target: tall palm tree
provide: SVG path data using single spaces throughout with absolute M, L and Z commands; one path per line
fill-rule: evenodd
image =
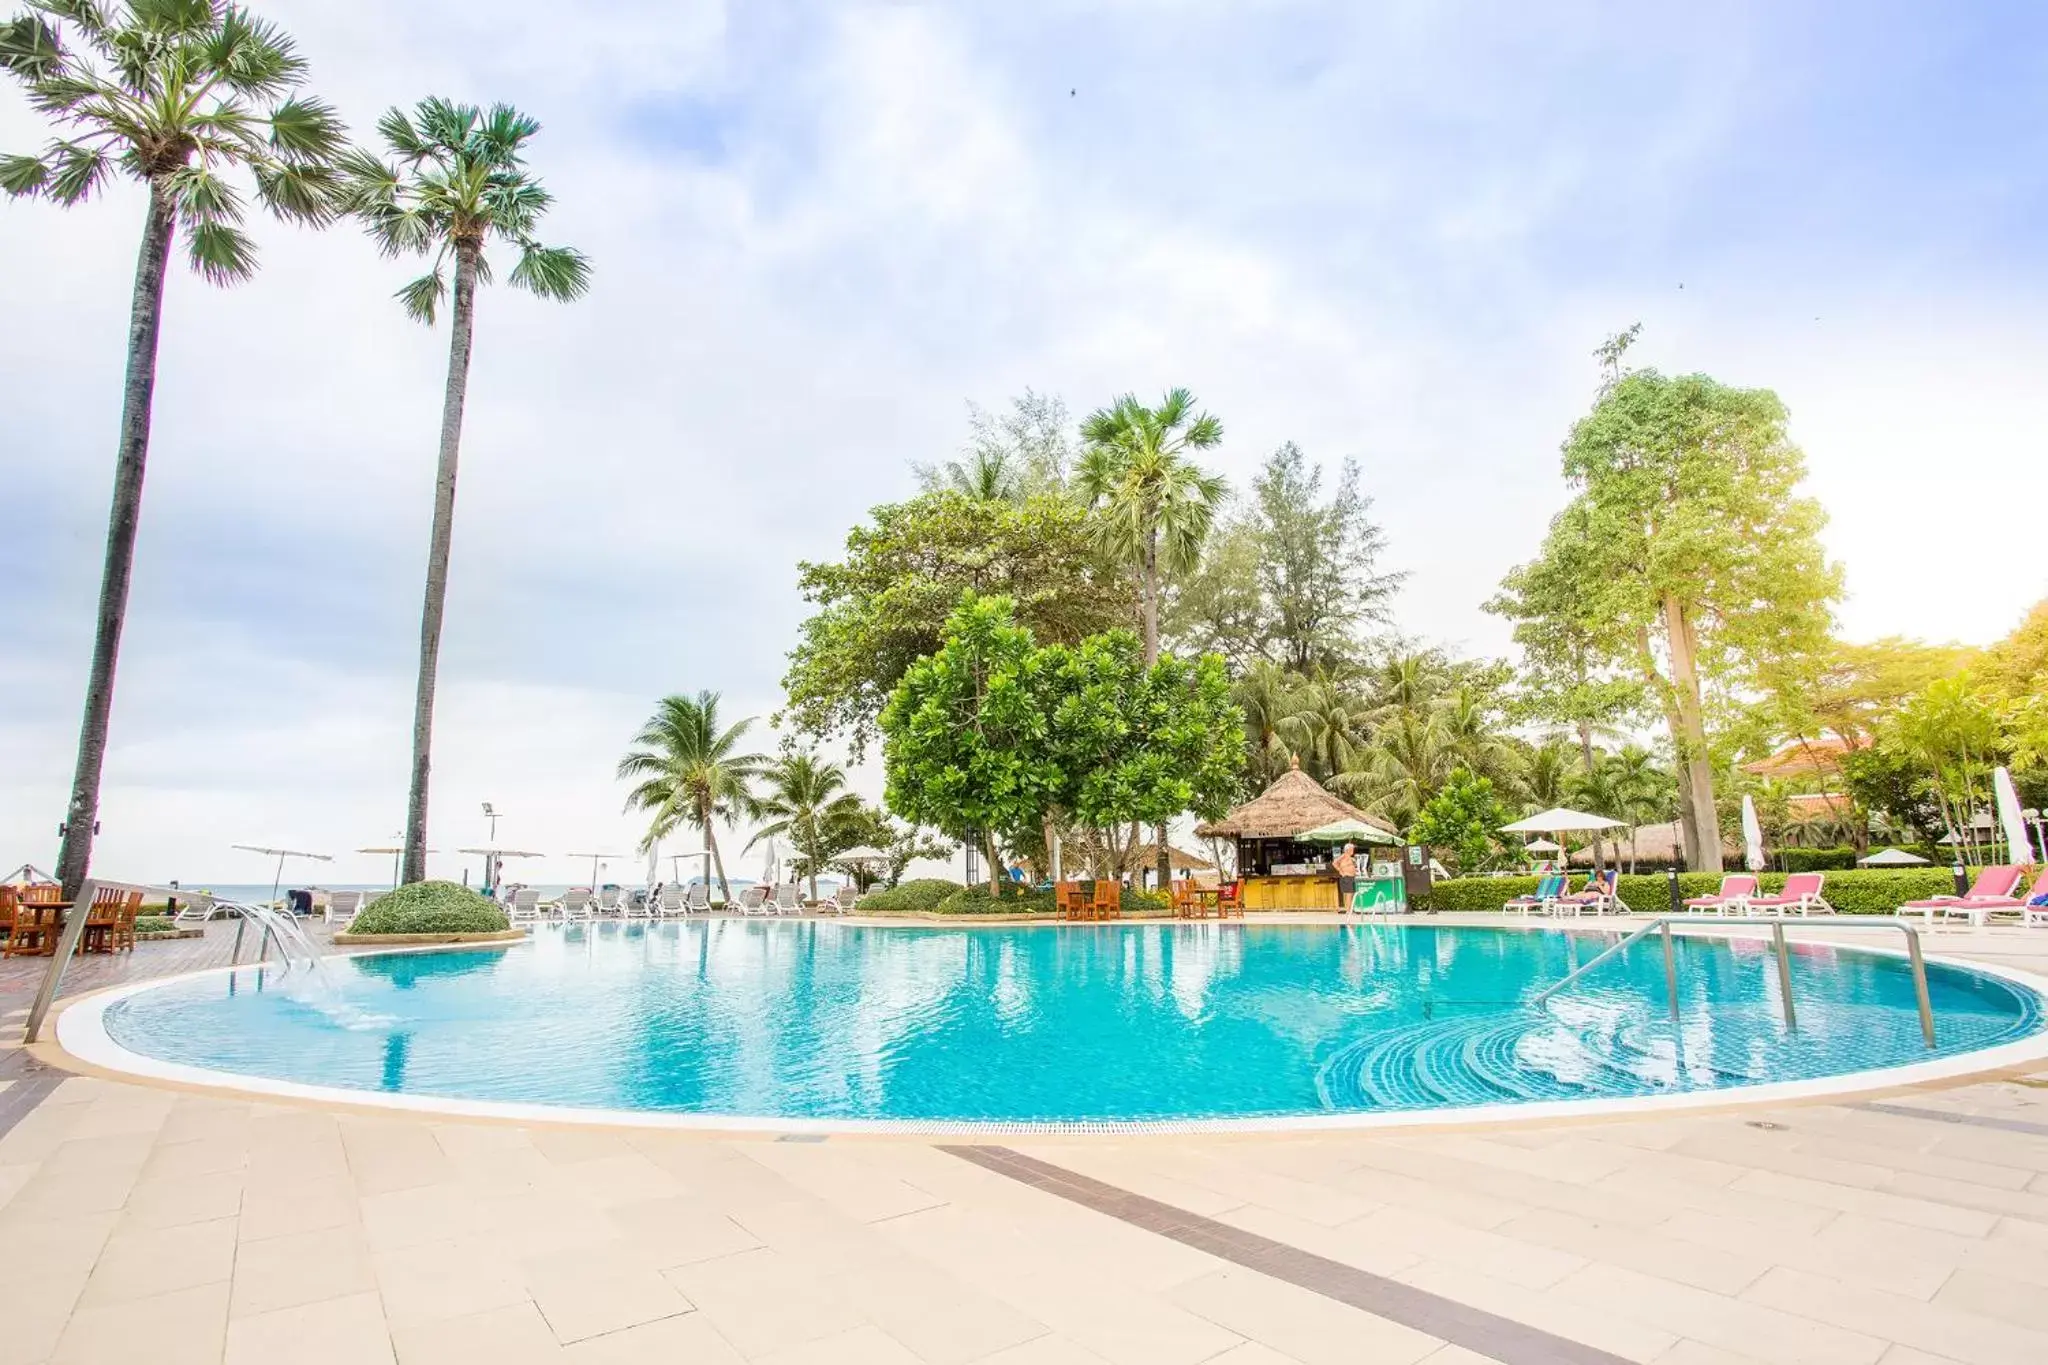
M 1244 712 L 1250 776 L 1262 789 L 1285 773 L 1294 754 L 1287 742 L 1282 728 L 1298 707 L 1299 679 L 1271 660 L 1259 660 L 1232 687 L 1233 698 Z
M 115 474 L 84 712 L 56 872 L 68 895 L 75 894 L 90 865 L 119 648 L 132 574 L 151 421 L 165 277 L 174 236 L 183 228 L 190 267 L 216 286 L 243 282 L 256 272 L 256 248 L 242 227 L 246 200 L 226 172 L 247 169 L 258 205 L 287 221 L 320 226 L 333 217 L 334 160 L 345 132 L 328 104 L 294 94 L 307 69 L 287 35 L 238 7 L 204 0 L 95 4 L 82 0 L 33 0 L 25 11 L 0 25 L 0 67 L 22 84 L 31 106 L 65 131 L 35 155 L 0 155 L 0 190 L 69 207 L 81 204 L 119 175 L 144 183 L 148 197 L 133 287 Z M 28 260 L 13 260 L 14 270 L 34 269 Z
M 1100 525 L 1107 545 L 1134 568 L 1138 581 L 1146 664 L 1158 657 L 1158 615 L 1161 575 L 1192 570 L 1227 492 L 1226 480 L 1201 470 L 1187 458 L 1188 452 L 1212 448 L 1221 442 L 1222 424 L 1212 415 L 1195 413 L 1193 395 L 1182 387 L 1168 392 L 1158 408 L 1147 408 L 1129 393 L 1089 416 L 1080 428 L 1085 448 L 1075 478 L 1076 493 L 1084 504 L 1104 511 Z
M 938 466 L 913 466 L 925 492 L 951 491 L 978 502 L 1022 502 L 1026 493 L 1025 470 L 1004 450 L 984 447 L 969 452 L 965 458 L 949 460 Z
M 589 261 L 573 248 L 541 246 L 533 233 L 553 198 L 524 165 L 524 145 L 540 131 L 538 122 L 503 103 L 484 114 L 474 107 L 431 97 L 418 105 L 412 117 L 393 107 L 376 125 L 396 164 L 358 150 L 344 158 L 348 207 L 363 220 L 371 237 L 388 257 L 433 252 L 432 269 L 397 292 L 409 316 L 430 325 L 448 291 L 447 264 L 453 258 L 453 300 L 450 355 L 444 392 L 433 520 L 421 623 L 403 881 L 423 880 L 433 706 L 445 599 L 460 437 L 470 362 L 476 288 L 493 277 L 485 249 L 493 239 L 516 247 L 519 254 L 508 281 L 544 298 L 573 301 L 589 289 Z
M 1324 781 L 1356 767 L 1370 742 L 1364 707 L 1340 686 L 1323 678 L 1303 684 L 1292 698 L 1293 706 L 1279 722 L 1277 729 L 1295 755 L 1305 756 L 1310 775 Z
M 1101 532 L 1109 549 L 1134 567 L 1138 583 L 1146 666 L 1156 663 L 1159 652 L 1159 615 L 1162 575 L 1192 572 L 1228 491 L 1226 481 L 1199 468 L 1188 459 L 1189 452 L 1213 448 L 1223 439 L 1220 419 L 1195 411 L 1195 399 L 1187 388 L 1169 390 L 1157 408 L 1147 408 L 1129 393 L 1091 415 L 1081 426 L 1084 450 L 1073 484 L 1081 503 L 1101 510 Z M 1156 826 L 1157 872 L 1162 889 L 1171 880 L 1166 825 Z
M 715 835 L 715 823 L 752 815 L 757 808 L 750 785 L 769 761 L 762 754 L 738 752 L 754 718 L 745 718 L 721 730 L 718 712 L 720 695 L 702 690 L 694 698 L 675 694 L 663 699 L 632 742 L 636 746 L 618 763 L 618 777 L 639 780 L 627 798 L 626 809 L 648 811 L 653 818 L 639 848 L 643 853 L 684 824 L 702 830 L 724 900 L 731 902 L 729 885 Z
M 817 872 L 829 858 L 851 846 L 853 839 L 833 847 L 838 836 L 848 834 L 849 826 L 863 811 L 861 800 L 846 789 L 845 773 L 839 766 L 808 753 L 786 755 L 764 771 L 767 789 L 757 802 L 757 815 L 770 817 L 770 822 L 759 827 L 746 847 L 750 849 L 763 839 L 779 836 L 787 838 L 802 857 L 808 869 L 810 900 L 818 900 Z

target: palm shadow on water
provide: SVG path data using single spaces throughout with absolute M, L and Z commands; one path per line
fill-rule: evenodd
M 402 1092 L 405 1088 L 405 1075 L 410 1052 L 411 1036 L 410 1032 L 401 1031 L 388 1034 L 384 1047 L 381 1080 L 381 1088 L 388 1092 Z

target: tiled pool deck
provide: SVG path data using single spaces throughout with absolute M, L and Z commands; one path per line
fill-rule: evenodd
M 2048 1361 L 2048 1073 L 1800 1105 L 1493 1128 L 1289 1136 L 1016 1139 L 994 1143 L 884 1138 L 789 1140 L 446 1121 L 221 1098 L 45 1070 L 16 1050 L 0 1069 L 0 1365 L 219 1362 L 772 1362 L 776 1365 L 1387 1362 L 1820 1362 L 1847 1365 Z M 2048 973 L 2048 930 L 1941 933 L 1931 951 Z M 206 964 L 220 953 L 215 937 L 85 969 L 79 987 Z M 0 1015 L 24 1005 L 12 962 L 0 976 Z

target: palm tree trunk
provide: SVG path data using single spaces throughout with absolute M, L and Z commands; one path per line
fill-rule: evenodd
M 471 353 L 474 301 L 480 243 L 458 242 L 454 286 L 450 356 L 445 387 L 430 548 L 421 621 L 420 652 L 415 701 L 411 775 L 405 843 L 403 879 L 408 884 L 426 879 L 426 833 L 432 721 L 451 544 L 460 437 Z
M 87 874 L 97 828 L 100 785 L 109 729 L 116 664 L 132 573 L 150 431 L 166 265 L 176 226 L 170 200 L 152 185 L 132 293 L 130 330 L 116 468 L 104 556 L 94 644 L 71 792 L 63 821 L 56 873 L 66 899 L 74 899 Z
M 717 845 L 713 828 L 714 813 L 708 804 L 700 806 L 698 814 L 705 833 L 706 845 L 711 854 L 711 860 L 716 872 L 723 901 L 729 906 L 732 900 L 727 877 L 722 860 L 722 853 Z

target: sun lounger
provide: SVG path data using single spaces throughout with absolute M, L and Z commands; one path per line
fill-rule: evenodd
M 736 907 L 729 904 L 728 909 L 736 908 L 738 913 L 745 916 L 773 914 L 773 907 L 769 900 L 770 890 L 767 886 L 756 884 L 742 889 Z
M 1601 873 L 1589 875 L 1586 886 L 1578 893 L 1560 897 L 1553 902 L 1549 913 L 1577 915 L 1589 911 L 1595 915 L 1610 913 L 1628 913 L 1629 909 L 1618 895 L 1618 869 L 1611 868 Z
M 1987 899 L 1971 903 L 1968 912 L 1973 927 L 1983 927 L 1993 913 L 2019 913 L 2023 926 L 2030 927 L 2037 925 L 2048 926 L 2048 868 L 2044 868 L 2037 876 L 2030 889 L 2023 894 L 2016 891 L 2013 896 L 2002 901 Z
M 577 923 L 589 921 L 592 917 L 592 895 L 588 890 L 577 888 L 566 891 L 556 903 L 564 923 Z
M 1568 878 L 1558 875 L 1549 875 L 1541 878 L 1537 888 L 1532 894 L 1512 899 L 1503 904 L 1503 912 L 1518 911 L 1525 916 L 1532 910 L 1545 911 L 1552 901 L 1562 894 Z
M 666 918 L 684 915 L 688 912 L 684 888 L 674 884 L 668 884 L 661 887 L 657 895 L 654 906 L 654 912 L 658 917 Z
M 217 909 L 216 903 L 211 895 L 205 892 L 187 893 L 181 891 L 178 897 L 180 904 L 172 922 L 178 927 L 201 927 L 212 918 Z
M 514 891 L 507 912 L 509 924 L 536 923 L 541 917 L 537 891 L 530 887 L 521 887 Z
M 1930 927 L 1937 913 L 1945 917 L 1957 916 L 1969 919 L 1973 926 L 1981 926 L 1988 912 L 1994 909 L 2009 909 L 2023 877 L 2023 869 L 2016 865 L 2000 865 L 1983 868 L 1966 895 L 1960 898 L 1947 896 L 1905 903 L 1899 907 L 1900 915 L 1912 910 L 1919 910 Z
M 327 905 L 323 913 L 323 922 L 332 925 L 339 921 L 341 928 L 346 929 L 363 905 L 363 893 L 359 891 L 335 891 L 329 893 Z
M 686 913 L 704 912 L 708 914 L 712 908 L 710 898 L 710 883 L 706 881 L 692 885 L 687 894 L 685 906 Z
M 1724 876 L 1718 892 L 1713 895 L 1688 898 L 1683 903 L 1690 910 L 1718 915 L 1746 915 L 1752 902 L 1759 892 L 1759 880 L 1754 874 L 1731 874 Z
M 1765 915 L 1794 915 L 1805 916 L 1834 913 L 1833 907 L 1823 898 L 1824 873 L 1794 873 L 1788 876 L 1783 890 L 1776 895 L 1751 897 L 1749 903 L 1749 913 Z
M 619 913 L 622 920 L 647 920 L 653 917 L 653 909 L 648 896 L 644 895 L 624 895 L 619 902 Z
M 819 911 L 843 915 L 854 912 L 862 895 L 857 888 L 850 885 L 841 885 L 831 900 L 820 904 Z
M 774 888 L 774 912 L 779 915 L 800 915 L 804 907 L 799 886 L 794 882 L 780 884 Z

